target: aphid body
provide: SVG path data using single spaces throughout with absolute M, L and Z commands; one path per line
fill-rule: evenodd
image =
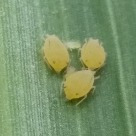
M 106 58 L 106 54 L 104 50 L 104 48 L 103 48 L 101 43 L 98 42 L 100 41 L 93 39 L 89 39 L 83 46 L 81 49 L 81 57 L 80 59 L 83 64 L 88 68 L 92 70 L 98 69 L 99 68 L 103 66 Z
M 70 74 L 66 75 L 66 78 L 64 84 L 64 91 L 67 99 L 70 100 L 75 99 L 86 96 L 91 90 L 91 89 L 95 87 L 93 87 L 94 79 L 94 74 L 96 73 L 90 70 L 82 70 L 80 71 L 74 72 Z
M 44 58 L 47 64 L 49 64 L 49 66 L 50 66 L 58 73 L 62 71 L 62 70 L 68 66 L 70 60 L 69 58 L 69 54 L 66 47 L 64 45 L 59 39 L 57 36 L 53 35 L 49 35 L 45 40 L 43 51 L 44 51 Z

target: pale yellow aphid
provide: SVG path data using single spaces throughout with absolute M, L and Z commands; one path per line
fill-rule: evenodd
M 81 57 L 80 59 L 84 65 L 88 68 L 92 70 L 98 69 L 104 65 L 106 57 L 106 54 L 102 45 L 102 42 L 101 44 L 98 40 L 94 39 L 91 39 L 91 38 L 87 41 L 86 42 L 81 49 Z
M 69 58 L 69 54 L 66 47 L 64 45 L 57 36 L 53 35 L 48 35 L 46 39 L 45 40 L 44 46 L 43 48 L 44 54 L 44 58 L 47 64 L 49 64 L 49 66 L 50 66 L 58 73 L 62 71 L 62 70 L 68 66 L 70 60 Z
M 94 88 L 93 83 L 94 85 L 94 74 L 96 73 L 90 70 L 82 70 L 80 71 L 74 72 L 70 74 L 66 75 L 66 78 L 64 84 L 64 91 L 67 99 L 70 100 L 79 98 L 83 97 L 83 98 L 78 104 L 86 98 L 88 93 Z

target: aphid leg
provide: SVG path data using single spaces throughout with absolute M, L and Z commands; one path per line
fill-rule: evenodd
M 46 38 L 45 34 L 42 35 L 42 39 L 45 43 L 45 38 Z
M 42 55 L 43 57 L 44 55 L 44 47 L 45 46 L 41 47 L 40 52 Z
M 87 69 L 84 64 L 81 58 L 80 57 L 80 61 L 83 66 L 82 70 Z
M 70 64 L 71 62 L 71 61 L 70 59 L 68 63 L 67 61 L 67 65 L 64 69 L 64 73 L 67 74 L 69 72 L 69 68 L 71 68 Z
M 45 37 L 47 38 L 51 36 L 56 36 L 54 35 L 46 34 Z
M 104 66 L 105 64 L 104 62 L 99 69 L 98 67 L 98 70 Z
M 65 82 L 64 80 L 61 84 L 60 91 L 60 98 L 63 94 L 64 96 L 64 91 L 65 85 L 64 87 Z M 65 100 L 63 101 L 68 102 L 69 100 L 65 98 Z
M 106 63 L 102 64 L 98 69 L 97 67 L 96 72 L 100 70 L 105 64 Z
M 66 63 L 68 64 L 67 67 L 70 67 L 71 59 L 68 60 L 70 61 Z
M 94 80 L 96 80 L 100 78 L 100 76 L 96 76 L 95 78 L 94 76 Z
M 44 59 L 46 63 L 51 70 L 53 70 L 53 69 L 49 64 L 45 57 L 44 58 Z
M 81 48 L 79 48 L 78 51 L 78 55 L 82 54 L 81 53 Z
M 82 61 L 81 56 L 79 59 L 82 65 L 84 66 L 83 62 Z
M 92 94 L 93 95 L 96 88 L 94 85 L 92 88 L 92 92 L 91 90 Z
M 101 68 L 102 66 L 98 68 L 96 70 L 97 73 Z
M 85 43 L 87 43 L 89 39 L 90 39 L 92 38 L 87 39 L 86 37 L 85 39 Z
M 70 101 L 67 99 L 64 100 L 66 103 Z
M 60 95 L 62 95 L 63 94 L 64 82 L 65 81 L 62 81 L 60 89 Z
M 87 95 L 86 95 L 75 105 L 77 106 L 84 101 L 87 97 Z

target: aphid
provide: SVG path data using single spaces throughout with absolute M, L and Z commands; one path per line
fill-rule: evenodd
M 47 64 L 53 68 L 57 73 L 61 72 L 62 70 L 68 66 L 70 60 L 69 58 L 69 54 L 66 47 L 64 45 L 59 39 L 57 36 L 53 35 L 49 35 L 45 40 L 44 46 L 43 48 L 44 54 L 44 58 Z
M 89 39 L 83 46 L 81 49 L 81 57 L 80 59 L 83 64 L 88 68 L 92 70 L 98 69 L 102 67 L 104 64 L 106 58 L 106 54 L 102 45 L 102 43 L 101 43 L 97 40 L 93 39 Z
M 66 78 L 64 84 L 64 91 L 67 99 L 70 100 L 79 98 L 83 97 L 84 98 L 80 101 L 79 102 L 77 105 L 83 101 L 87 96 L 87 95 L 91 90 L 92 89 L 94 88 L 93 83 L 94 85 L 94 76 L 95 72 L 90 70 L 83 70 L 75 72 L 74 72 L 70 74 L 66 75 Z

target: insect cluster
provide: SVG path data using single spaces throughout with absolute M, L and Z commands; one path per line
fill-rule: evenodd
M 88 42 L 86 39 L 86 41 L 80 50 L 80 56 L 81 54 L 80 60 L 84 67 L 86 67 L 84 70 L 76 71 L 69 73 L 66 74 L 64 83 L 63 85 L 65 94 L 67 99 L 70 100 L 79 98 L 83 98 L 77 103 L 77 105 L 83 101 L 87 96 L 88 93 L 96 87 L 93 85 L 96 78 L 94 77 L 97 70 L 101 68 L 104 64 L 106 59 L 106 54 L 102 45 L 98 40 L 89 38 Z M 69 66 L 70 62 L 70 59 L 68 51 L 66 47 L 57 36 L 53 35 L 48 35 L 45 41 L 43 49 L 44 55 L 44 59 L 48 66 L 58 73 L 59 73 L 64 69 L 65 69 Z

